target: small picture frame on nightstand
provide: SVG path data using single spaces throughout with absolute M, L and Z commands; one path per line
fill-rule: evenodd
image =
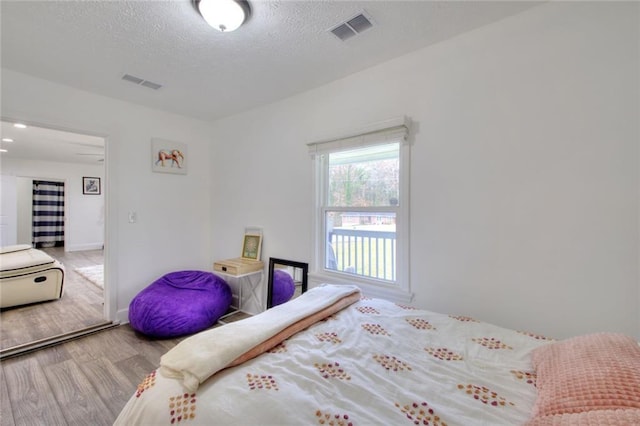
M 245 234 L 244 237 L 242 252 L 242 258 L 245 259 L 256 260 L 256 261 L 260 260 L 261 251 L 262 235 L 256 234 Z

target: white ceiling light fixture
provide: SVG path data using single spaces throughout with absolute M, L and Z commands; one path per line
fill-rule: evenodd
M 25 124 L 21 123 L 15 123 L 13 126 L 16 128 L 22 129 L 26 129 L 28 127 Z
M 250 16 L 251 10 L 248 2 L 244 0 L 193 0 L 195 7 L 208 24 L 214 28 L 222 32 L 228 32 L 233 31 L 240 27 Z
M 2 138 L 2 142 L 14 142 L 14 140 L 10 138 Z

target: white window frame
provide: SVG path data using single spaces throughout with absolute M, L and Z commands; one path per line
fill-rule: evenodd
M 381 297 L 401 303 L 409 303 L 412 298 L 409 271 L 409 234 L 410 144 L 410 121 L 404 116 L 372 125 L 362 130 L 343 137 L 327 139 L 308 144 L 310 154 L 312 158 L 312 164 L 314 201 L 312 250 L 313 258 L 310 267 L 309 279 L 312 284 L 329 283 L 358 285 L 365 293 L 374 297 Z M 376 207 L 377 211 L 396 211 L 396 279 L 394 283 L 378 279 L 365 277 L 325 268 L 326 243 L 325 212 L 341 210 L 357 211 L 357 208 L 344 208 L 327 205 L 328 201 L 328 163 L 326 159 L 329 153 L 391 143 L 398 142 L 400 171 L 399 178 L 399 206 L 390 208 L 382 206 Z

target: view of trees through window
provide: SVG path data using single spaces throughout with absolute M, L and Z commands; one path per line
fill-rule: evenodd
M 372 148 L 330 154 L 329 169 L 329 206 L 357 207 L 386 206 L 394 206 L 398 204 L 399 188 L 399 168 L 398 143 Z
M 399 204 L 399 143 L 394 143 L 329 154 L 328 187 L 328 206 L 325 217 L 328 247 L 326 267 L 344 272 L 391 281 L 395 281 L 396 233 L 396 209 Z

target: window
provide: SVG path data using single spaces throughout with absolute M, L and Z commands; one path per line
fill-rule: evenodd
M 315 235 L 316 263 L 315 272 L 379 287 L 408 291 L 408 175 L 409 145 L 406 141 L 408 126 L 403 118 L 386 124 L 382 128 L 362 133 L 356 136 L 309 144 L 310 150 L 314 158 L 316 187 L 316 230 Z

